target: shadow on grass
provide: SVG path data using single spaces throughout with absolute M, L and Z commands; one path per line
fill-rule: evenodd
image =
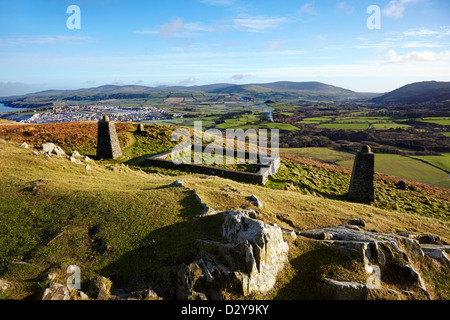
M 198 215 L 202 209 L 192 192 L 186 191 L 188 194 L 181 202 L 184 208 L 180 214 L 186 221 L 176 223 L 154 230 L 141 240 L 137 248 L 122 255 L 103 268 L 99 273 L 110 278 L 115 285 L 124 288 L 141 288 L 149 285 L 156 275 L 166 274 L 181 264 L 188 264 L 195 260 L 198 252 L 194 244 L 197 239 L 221 241 L 221 227 L 223 220 L 221 215 L 210 216 L 197 219 Z

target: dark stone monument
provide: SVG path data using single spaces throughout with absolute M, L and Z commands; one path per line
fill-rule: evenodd
M 104 116 L 102 121 L 98 121 L 98 131 L 97 154 L 97 158 L 110 159 L 115 159 L 123 155 L 122 154 L 116 130 L 115 123 L 109 120 L 108 116 Z
M 374 155 L 371 151 L 371 148 L 368 146 L 364 146 L 361 151 L 357 153 L 354 163 L 351 179 L 348 195 L 351 201 L 360 202 L 374 202 Z
M 143 124 L 138 124 L 137 128 L 137 132 L 139 133 L 143 133 L 145 132 L 145 128 Z

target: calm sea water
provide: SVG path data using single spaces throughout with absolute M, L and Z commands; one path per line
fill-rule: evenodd
M 19 111 L 23 109 L 17 108 L 13 108 L 4 106 L 4 104 L 0 104 L 0 113 L 15 111 Z

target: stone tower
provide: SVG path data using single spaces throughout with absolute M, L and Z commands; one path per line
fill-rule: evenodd
M 98 121 L 98 131 L 97 154 L 97 158 L 110 159 L 115 159 L 123 155 L 122 154 L 114 122 L 110 121 L 108 116 L 104 116 L 102 121 Z
M 355 158 L 351 179 L 348 195 L 351 201 L 360 202 L 374 202 L 374 159 L 375 155 L 371 152 L 371 148 L 368 146 L 364 146 L 360 152 L 358 152 Z

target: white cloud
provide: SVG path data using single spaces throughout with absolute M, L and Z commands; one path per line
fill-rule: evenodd
M 233 84 L 239 81 L 244 79 L 245 78 L 251 77 L 251 75 L 249 74 L 234 74 L 233 76 L 232 74 L 231 80 Z
M 408 53 L 404 55 L 400 55 L 394 50 L 389 50 L 387 54 L 388 59 L 387 63 L 393 63 L 398 64 L 396 63 L 419 62 L 423 62 L 443 60 L 450 60 L 450 51 L 441 52 L 437 52 L 426 50 L 421 52 L 415 51 Z
M 183 79 L 178 81 L 177 84 L 178 85 L 183 86 L 187 86 L 195 84 L 197 81 L 197 79 L 193 77 L 188 77 L 190 78 Z
M 308 15 L 317 15 L 317 12 L 315 8 L 313 3 L 305 3 L 296 13 L 300 15 L 304 13 Z
M 203 32 L 215 32 L 217 31 L 215 26 L 209 26 L 202 23 L 197 22 L 187 23 L 181 18 L 177 18 L 170 21 L 159 26 L 157 30 L 145 29 L 135 31 L 136 34 L 150 34 L 157 35 L 163 38 L 168 40 L 174 38 L 186 38 L 193 37 Z
M 422 29 L 414 30 L 409 30 L 402 33 L 404 34 L 402 35 L 411 37 L 426 36 L 430 36 L 440 34 L 438 33 L 440 32 L 423 28 Z
M 383 14 L 388 17 L 397 19 L 402 18 L 408 4 L 420 1 L 421 0 L 391 0 L 387 6 L 383 9 Z
M 426 48 L 435 48 L 440 47 L 442 46 L 438 44 L 426 43 L 418 41 L 409 41 L 411 42 L 407 42 L 401 45 L 404 48 L 417 48 L 421 47 Z
M 276 17 L 254 16 L 242 16 L 239 18 L 233 19 L 234 24 L 234 28 L 241 31 L 252 32 L 265 32 L 269 30 L 278 28 L 283 24 L 290 22 L 290 19 L 282 17 Z
M 0 37 L 0 45 L 48 45 L 66 43 L 93 42 L 92 38 L 88 37 L 80 36 L 74 36 L 58 35 L 54 36 L 48 35 L 42 35 L 38 36 L 12 36 Z
M 340 11 L 344 12 L 344 13 L 349 15 L 354 13 L 355 8 L 348 4 L 344 1 L 345 2 L 341 2 L 336 5 L 336 8 Z
M 158 28 L 158 34 L 162 37 L 166 39 L 169 39 L 176 36 L 182 35 L 185 31 L 185 25 L 183 19 L 179 18 L 175 19 L 173 19 L 169 22 L 162 25 Z

